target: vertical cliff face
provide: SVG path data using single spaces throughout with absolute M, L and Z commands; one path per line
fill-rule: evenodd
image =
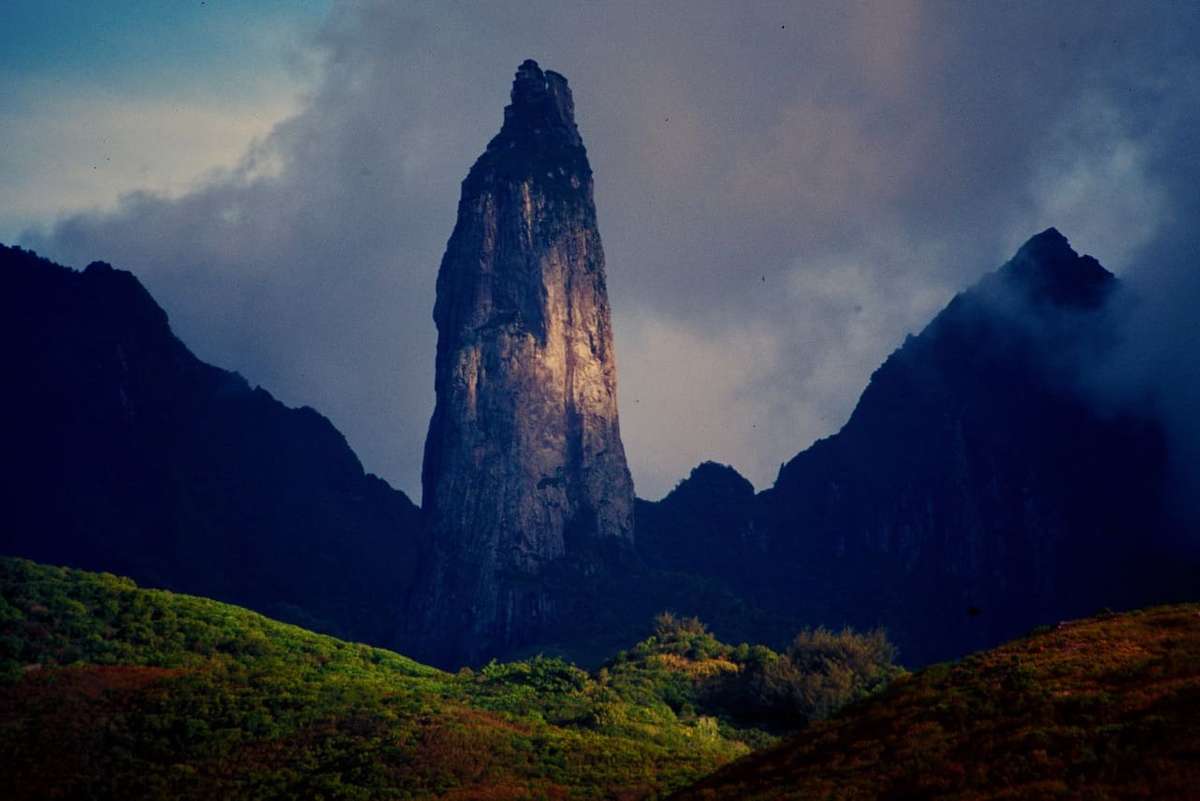
M 587 572 L 632 540 L 633 489 L 619 433 L 611 321 L 606 293 L 604 258 L 596 221 L 591 170 L 574 119 L 573 100 L 565 78 L 526 60 L 518 70 L 501 132 L 492 140 L 463 183 L 458 218 L 439 271 L 434 318 L 438 331 L 435 384 L 436 404 L 427 439 L 423 472 L 424 513 L 431 542 L 427 586 L 419 593 L 416 650 L 441 664 L 468 660 L 533 639 L 563 611 L 545 580 L 548 569 L 567 563 Z

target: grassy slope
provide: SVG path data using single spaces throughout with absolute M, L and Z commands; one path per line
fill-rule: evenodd
M 595 678 L 560 661 L 537 659 L 449 675 L 386 651 L 314 634 L 241 609 L 204 599 L 138 588 L 127 579 L 0 558 L 0 765 L 4 765 L 4 798 L 346 798 L 646 798 L 674 789 L 749 750 L 733 731 L 708 716 L 677 712 L 653 692 L 635 698 L 605 676 Z
M 817 723 L 796 737 L 730 765 L 678 795 L 677 799 L 987 799 L 1116 798 L 1200 799 L 1200 605 L 1182 605 L 1071 622 L 950 665 L 935 666 L 897 682 L 881 696 L 848 708 L 833 720 Z

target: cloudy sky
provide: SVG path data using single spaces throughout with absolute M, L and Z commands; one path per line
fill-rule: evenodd
M 1184 421 L 1200 401 L 1196 369 L 1200 187 L 1200 5 L 1194 3 L 676 2 L 179 2 L 5 0 L 0 46 L 0 241 L 19 243 L 75 267 L 99 258 L 135 272 L 167 310 L 178 334 L 204 359 L 241 372 L 289 404 L 313 406 L 332 418 L 370 469 L 417 497 L 421 448 L 432 405 L 434 275 L 453 224 L 460 180 L 500 123 L 513 72 L 527 56 L 569 77 L 592 164 L 616 330 L 623 434 L 639 494 L 657 498 L 704 458 L 732 464 L 763 489 L 782 461 L 843 424 L 873 369 L 954 294 L 1006 259 L 1025 238 L 1053 224 L 1147 298 L 1107 394 L 1118 404 L 1133 384 L 1156 387 L 1165 411 Z

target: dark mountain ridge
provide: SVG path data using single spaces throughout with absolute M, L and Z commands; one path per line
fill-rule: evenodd
M 887 626 L 910 665 L 947 658 L 1004 641 L 1038 624 L 1097 610 L 1196 597 L 1200 584 L 1195 562 L 1179 562 L 1171 544 L 1173 523 L 1163 512 L 1168 446 L 1160 426 L 1149 415 L 1104 413 L 1084 389 L 1086 375 L 1115 341 L 1110 308 L 1122 294 L 1118 280 L 1089 256 L 1078 256 L 1060 233 L 1051 228 L 1028 241 L 1010 262 L 958 296 L 918 335 L 910 338 L 877 369 L 843 430 L 812 445 L 783 466 L 774 487 L 722 510 L 725 537 L 706 532 L 704 565 L 670 555 L 696 519 L 715 519 L 705 506 L 721 490 L 693 491 L 696 474 L 660 503 L 639 506 L 639 546 L 666 567 L 688 565 L 727 582 L 734 592 L 796 620 Z M 726 477 L 726 493 L 741 477 Z
M 78 273 L 19 249 L 0 246 L 0 354 L 9 382 L 0 404 L 7 467 L 0 498 L 8 516 L 0 536 L 0 552 L 49 562 L 124 573 L 150 584 L 248 605 L 279 618 L 329 632 L 376 642 L 388 640 L 414 569 L 419 510 L 405 495 L 364 470 L 338 430 L 312 408 L 290 409 L 238 375 L 201 362 L 171 332 L 166 315 L 132 274 L 97 261 Z

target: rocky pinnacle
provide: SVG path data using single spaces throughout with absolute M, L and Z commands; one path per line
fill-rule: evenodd
M 565 78 L 528 60 L 518 68 L 502 126 L 463 181 L 457 221 L 439 270 L 434 318 L 438 333 L 435 382 L 436 405 L 426 442 L 423 471 L 423 510 L 431 544 L 415 617 L 417 654 L 435 663 L 471 662 L 531 641 L 560 621 L 564 607 L 546 578 L 549 570 L 600 570 L 606 554 L 619 551 L 632 540 L 633 487 L 619 433 L 613 341 L 603 255 L 594 206 L 592 174 L 574 118 L 573 98 Z

